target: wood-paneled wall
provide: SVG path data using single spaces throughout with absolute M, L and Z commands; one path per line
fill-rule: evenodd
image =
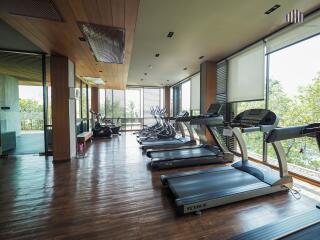
M 52 107 L 52 122 L 53 144 L 53 161 L 56 162 L 70 160 L 70 141 L 69 110 L 69 98 L 68 75 L 68 58 L 61 56 L 53 55 L 50 62 L 51 72 L 51 87 L 52 91 L 51 95 Z
M 134 34 L 138 12 L 139 0 L 54 0 L 55 5 L 61 14 L 64 22 L 51 21 L 44 19 L 13 15 L 0 11 L 0 17 L 45 52 L 50 53 L 57 53 L 66 56 L 74 62 L 76 66 L 76 76 L 100 77 L 106 82 L 104 87 L 113 88 L 125 88 L 126 86 L 133 45 Z M 83 35 L 77 25 L 77 21 L 92 23 L 106 26 L 124 28 L 126 32 L 125 37 L 125 60 L 124 64 L 113 64 L 97 62 L 91 52 L 87 42 L 83 42 L 78 39 Z
M 216 102 L 217 78 L 216 73 L 216 63 L 211 61 L 206 61 L 200 65 L 200 113 L 205 114 L 208 109 L 210 105 Z M 206 136 L 207 140 L 211 143 L 213 142 L 213 139 L 210 133 L 206 130 Z
M 99 110 L 99 89 L 96 87 L 92 87 L 91 90 L 91 110 L 95 112 L 98 112 Z

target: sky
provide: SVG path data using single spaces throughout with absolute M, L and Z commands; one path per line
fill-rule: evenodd
M 297 95 L 298 91 L 298 86 L 304 86 L 308 84 L 312 83 L 312 79 L 316 78 L 318 71 L 320 74 L 320 35 L 312 38 L 301 42 L 271 54 L 270 57 L 270 78 L 275 80 L 279 80 L 286 93 L 291 96 Z
M 31 86 L 19 85 L 19 98 L 26 99 L 30 99 L 35 100 L 39 102 L 42 102 L 43 100 L 43 87 L 41 86 Z

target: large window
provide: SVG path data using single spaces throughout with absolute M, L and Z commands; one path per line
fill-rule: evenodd
M 314 122 L 319 122 L 320 118 L 320 110 L 319 112 L 320 101 L 320 35 L 275 52 L 269 55 L 269 108 L 278 114 L 280 118 L 280 126 L 284 127 L 288 126 L 306 124 Z M 290 164 L 289 169 L 293 171 L 303 171 L 302 167 L 317 171 L 320 171 L 320 154 L 315 139 L 309 138 L 300 138 L 284 141 L 283 142 L 286 156 Z M 268 147 L 268 160 L 274 164 L 275 155 L 271 147 Z
M 181 111 L 186 111 L 190 113 L 190 95 L 191 91 L 190 84 L 190 80 L 183 83 L 182 82 L 181 89 Z
M 113 90 L 113 108 L 112 106 L 113 114 L 113 118 L 125 118 L 125 94 L 124 90 Z
M 149 110 L 158 106 L 163 109 L 164 96 L 163 98 L 163 88 L 129 88 L 125 90 L 99 89 L 99 111 L 102 115 L 107 117 L 115 122 L 119 121 L 122 126 L 122 130 L 134 130 L 141 129 L 145 125 L 151 124 L 155 121 Z
M 250 108 L 264 108 L 266 107 L 276 113 L 280 119 L 279 127 L 283 127 L 307 124 L 320 121 L 320 113 L 319 109 L 320 103 L 320 34 L 302 41 L 280 49 L 275 50 L 266 54 L 267 64 L 266 80 L 265 99 L 267 100 L 260 101 L 242 102 L 233 104 L 237 113 Z M 288 163 L 288 167 L 289 171 L 320 181 L 320 156 L 317 144 L 315 138 L 298 138 L 288 140 L 282 142 Z M 262 160 L 274 165 L 277 165 L 276 155 L 271 145 L 263 142 L 263 133 L 249 133 L 244 135 L 248 148 L 249 156 Z
M 262 160 L 263 152 L 263 134 L 260 132 L 255 132 L 251 133 L 244 133 L 243 135 L 247 145 L 248 153 L 249 155 L 254 157 L 259 160 Z M 236 110 L 235 113 L 237 114 L 249 109 L 256 108 L 265 108 L 265 101 L 251 101 L 249 102 L 244 102 L 236 103 L 235 106 Z
M 154 121 L 154 119 L 150 111 L 152 110 L 150 109 L 159 106 L 160 108 L 161 104 L 161 93 L 160 88 L 144 88 L 143 91 L 143 95 L 144 95 L 143 99 L 144 107 L 143 114 L 144 112 L 144 124 L 147 125 L 152 124 Z
M 106 93 L 105 89 L 99 89 L 99 113 L 103 115 L 104 117 L 106 114 Z

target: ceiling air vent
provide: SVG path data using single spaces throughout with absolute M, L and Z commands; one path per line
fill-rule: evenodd
M 52 0 L 22 0 L 24 1 L 18 0 L 11 0 L 9 1 L 1 1 L 0 4 L 0 8 L 4 11 L 9 13 L 10 14 L 31 17 L 44 19 L 58 21 L 63 21 L 63 19 L 61 15 Z
M 99 25 L 88 23 L 78 22 L 78 25 L 85 38 L 89 44 L 92 51 L 97 61 L 101 62 L 123 64 L 124 62 L 125 40 L 125 30 L 121 28 L 117 28 Z

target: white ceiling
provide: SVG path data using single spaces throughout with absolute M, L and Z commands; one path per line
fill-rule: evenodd
M 140 0 L 139 13 L 135 33 L 134 44 L 128 79 L 128 85 L 139 85 L 152 86 L 171 85 L 200 70 L 200 63 L 207 60 L 219 60 L 285 25 L 285 14 L 293 9 L 299 9 L 305 13 L 317 8 L 320 4 L 319 0 L 213 0 Z M 276 4 L 280 3 L 281 7 L 269 15 L 263 13 Z M 172 39 L 165 37 L 169 31 L 173 31 L 174 35 Z M 160 57 L 156 58 L 155 53 L 160 53 Z M 200 61 L 197 57 L 206 56 Z M 183 70 L 186 66 L 188 70 Z

